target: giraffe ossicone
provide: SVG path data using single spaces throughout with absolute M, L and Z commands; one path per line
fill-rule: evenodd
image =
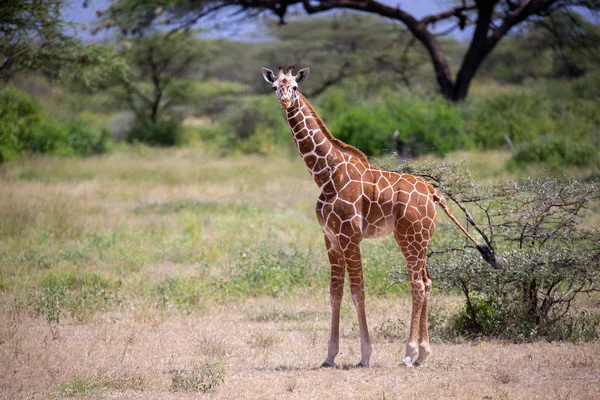
M 346 270 L 349 278 L 351 295 L 356 308 L 360 334 L 361 350 L 360 366 L 369 367 L 372 350 L 365 312 L 365 297 L 360 244 L 363 239 L 375 238 L 393 233 L 406 261 L 411 286 L 412 304 L 411 321 L 405 355 L 401 361 L 408 366 L 423 364 L 431 352 L 429 342 L 427 305 L 432 285 L 426 266 L 427 249 L 435 228 L 437 204 L 476 246 L 486 260 L 493 265 L 493 253 L 483 244 L 477 242 L 453 215 L 442 195 L 422 178 L 407 174 L 382 170 L 370 165 L 366 156 L 361 151 L 334 138 L 309 102 L 298 90 L 298 84 L 308 79 L 310 69 L 305 67 L 292 76 L 293 65 L 284 70 L 281 66 L 277 75 L 267 68 L 262 68 L 263 77 L 272 87 L 281 106 L 284 110 L 298 150 L 321 193 L 316 203 L 316 215 L 323 231 L 331 270 L 330 278 L 331 326 L 327 355 L 322 367 L 336 367 L 335 359 L 339 350 L 339 333 L 340 313 Z

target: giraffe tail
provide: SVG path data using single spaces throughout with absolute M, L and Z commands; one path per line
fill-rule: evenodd
M 476 241 L 472 236 L 459 221 L 454 215 L 447 203 L 445 199 L 437 189 L 430 185 L 430 191 L 435 202 L 440 205 L 442 209 L 461 231 L 466 235 L 468 239 L 472 241 L 477 249 L 481 254 L 483 259 L 495 269 L 499 269 L 500 268 L 496 261 L 494 252 L 484 243 Z

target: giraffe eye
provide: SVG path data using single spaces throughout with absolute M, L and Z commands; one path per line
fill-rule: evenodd
M 297 87 L 295 87 L 291 88 L 295 91 L 297 90 Z
M 273 91 L 277 91 L 277 87 L 272 87 Z

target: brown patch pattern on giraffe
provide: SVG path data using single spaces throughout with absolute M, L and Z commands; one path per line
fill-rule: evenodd
M 403 362 L 407 365 L 422 364 L 430 353 L 428 330 L 427 304 L 432 284 L 426 266 L 427 249 L 435 228 L 437 203 L 472 241 L 476 243 L 451 213 L 445 201 L 438 191 L 422 179 L 411 175 L 381 170 L 369 164 L 365 155 L 357 149 L 342 142 L 332 136 L 305 97 L 296 91 L 297 83 L 309 76 L 306 68 L 293 78 L 290 68 L 285 74 L 281 68 L 277 79 L 268 69 L 263 69 L 264 78 L 273 84 L 278 98 L 286 111 L 287 119 L 299 152 L 321 192 L 316 205 L 316 215 L 324 233 L 328 256 L 331 266 L 330 293 L 332 312 L 331 328 L 327 357 L 322 366 L 336 366 L 335 361 L 339 348 L 339 328 L 340 312 L 346 269 L 348 274 L 352 299 L 356 306 L 361 342 L 361 366 L 369 366 L 372 351 L 365 313 L 365 301 L 360 244 L 363 239 L 380 237 L 392 233 L 405 257 L 412 290 L 412 315 L 408 341 Z

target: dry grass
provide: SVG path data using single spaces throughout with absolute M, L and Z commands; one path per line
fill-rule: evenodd
M 211 392 L 211 398 L 235 399 L 314 398 L 362 398 L 366 399 L 425 398 L 472 398 L 545 399 L 550 398 L 593 399 L 600 393 L 600 360 L 600 343 L 578 345 L 537 343 L 520 345 L 492 342 L 433 345 L 434 353 L 424 368 L 405 368 L 399 363 L 404 344 L 374 334 L 373 368 L 359 369 L 351 367 L 359 360 L 359 342 L 352 314 L 343 318 L 341 351 L 337 361 L 345 368 L 336 371 L 317 367 L 325 356 L 329 320 L 320 313 L 328 309 L 327 299 L 323 297 L 319 299 L 293 298 L 286 299 L 258 298 L 234 306 L 225 306 L 202 313 L 183 314 L 171 311 L 158 326 L 139 320 L 129 310 L 105 314 L 96 324 L 80 324 L 70 320 L 56 327 L 54 333 L 43 320 L 21 316 L 15 321 L 6 310 L 0 314 L 3 329 L 0 341 L 0 394 L 5 399 L 58 397 L 76 395 L 81 398 L 109 397 L 157 399 L 180 398 L 190 392 Z M 407 305 L 389 298 L 375 298 L 369 300 L 369 320 L 372 327 L 382 325 L 392 314 L 407 320 Z M 300 308 L 313 312 L 312 317 L 301 320 L 278 320 L 254 321 L 251 317 L 257 313 L 275 309 L 285 313 L 296 313 Z
M 371 369 L 355 369 L 360 349 L 354 308 L 347 295 L 342 310 L 342 339 L 338 370 L 319 369 L 326 352 L 329 322 L 327 267 L 322 236 L 312 212 L 318 191 L 299 160 L 247 157 L 222 159 L 207 156 L 194 149 L 154 150 L 142 148 L 135 154 L 118 154 L 84 160 L 44 158 L 0 165 L 0 399 L 93 398 L 171 399 L 204 397 L 228 399 L 322 398 L 361 399 L 432 398 L 482 399 L 545 398 L 597 398 L 600 391 L 600 344 L 535 343 L 520 345 L 498 342 L 435 343 L 429 364 L 419 369 L 400 366 L 410 303 L 401 287 L 388 288 L 384 281 L 390 268 L 400 265 L 399 252 L 392 240 L 364 244 L 368 316 L 375 349 Z M 432 322 L 444 309 L 457 298 L 434 296 Z M 48 312 L 60 310 L 60 323 L 49 323 Z M 585 308 L 597 309 L 597 297 L 581 301 Z

